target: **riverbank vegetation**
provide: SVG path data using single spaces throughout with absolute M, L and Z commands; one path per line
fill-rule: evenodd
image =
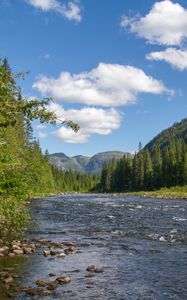
M 135 192 L 131 194 L 147 198 L 151 198 L 166 199 L 187 199 L 187 185 L 183 186 L 178 186 L 167 188 L 162 188 L 158 190 L 152 191 L 145 191 Z
M 98 181 L 97 176 L 90 176 L 86 174 L 81 175 L 70 171 L 65 174 L 51 166 L 48 159 L 48 154 L 43 155 L 38 142 L 33 136 L 31 124 L 33 120 L 38 119 L 42 123 L 46 122 L 55 125 L 57 121 L 55 114 L 48 111 L 46 106 L 51 99 L 44 99 L 40 101 L 36 99 L 29 100 L 22 97 L 21 90 L 16 83 L 17 78 L 24 74 L 13 74 L 9 66 L 7 59 L 0 59 L 0 235 L 6 230 L 10 231 L 11 229 L 18 230 L 23 227 L 28 218 L 27 211 L 25 208 L 25 199 L 38 195 L 57 193 L 63 191 L 77 191 L 86 192 L 93 188 Z M 70 127 L 77 132 L 79 126 L 70 121 L 63 120 L 62 124 Z

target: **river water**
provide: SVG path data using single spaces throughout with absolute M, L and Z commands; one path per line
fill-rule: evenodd
M 36 225 L 31 228 L 28 233 L 29 238 L 35 237 L 49 239 L 53 241 L 61 241 L 68 240 L 74 242 L 77 246 L 78 251 L 63 258 L 53 257 L 48 258 L 41 255 L 33 255 L 29 257 L 22 270 L 24 277 L 21 281 L 22 285 L 32 284 L 39 278 L 47 278 L 50 271 L 58 275 L 69 275 L 72 280 L 70 284 L 59 287 L 53 296 L 45 297 L 45 299 L 55 299 L 76 300 L 80 299 L 115 300 L 121 299 L 134 300 L 149 300 L 187 299 L 187 201 L 179 200 L 145 199 L 132 196 L 127 196 L 88 194 L 68 195 L 32 200 L 30 211 Z M 97 273 L 91 278 L 85 277 L 88 273 L 85 268 L 93 264 L 103 269 L 103 273 Z M 36 297 L 30 298 L 24 295 L 20 295 L 15 299 L 42 299 Z M 78 268 L 80 272 L 71 272 Z

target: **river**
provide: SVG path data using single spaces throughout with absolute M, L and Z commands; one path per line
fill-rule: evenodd
M 77 246 L 77 251 L 63 258 L 53 257 L 45 257 L 41 255 L 30 255 L 21 270 L 25 277 L 20 280 L 21 285 L 33 284 L 39 278 L 47 278 L 49 273 L 53 272 L 57 275 L 66 275 L 71 276 L 71 283 L 59 287 L 53 296 L 45 297 L 45 299 L 53 299 L 76 300 L 80 299 L 115 300 L 151 300 L 187 299 L 187 201 L 179 200 L 145 199 L 133 196 L 128 196 L 93 194 L 80 194 L 76 195 L 65 195 L 32 200 L 30 208 L 30 212 L 35 223 L 28 232 L 28 238 L 39 237 L 56 241 L 73 241 Z M 87 267 L 93 264 L 103 269 L 103 273 L 95 273 L 93 277 L 87 277 Z M 28 298 L 25 294 L 20 295 L 15 299 L 41 299 L 41 297 Z M 80 272 L 71 272 L 78 269 Z

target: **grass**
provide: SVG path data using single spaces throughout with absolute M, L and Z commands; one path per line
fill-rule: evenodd
M 133 193 L 133 194 L 144 197 L 149 198 L 156 198 L 173 199 L 187 199 L 187 185 L 183 186 L 178 186 L 167 188 L 161 188 L 160 190 L 152 191 L 144 191 Z

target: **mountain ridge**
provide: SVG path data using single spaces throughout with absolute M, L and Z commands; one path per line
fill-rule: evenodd
M 62 152 L 50 154 L 49 159 L 50 163 L 63 171 L 66 171 L 71 170 L 75 172 L 94 174 L 100 174 L 102 170 L 103 164 L 106 162 L 110 162 L 114 159 L 117 160 L 123 157 L 127 152 L 117 151 L 111 151 L 101 152 L 97 153 L 91 157 L 82 155 L 78 155 L 70 157 L 63 153 Z

